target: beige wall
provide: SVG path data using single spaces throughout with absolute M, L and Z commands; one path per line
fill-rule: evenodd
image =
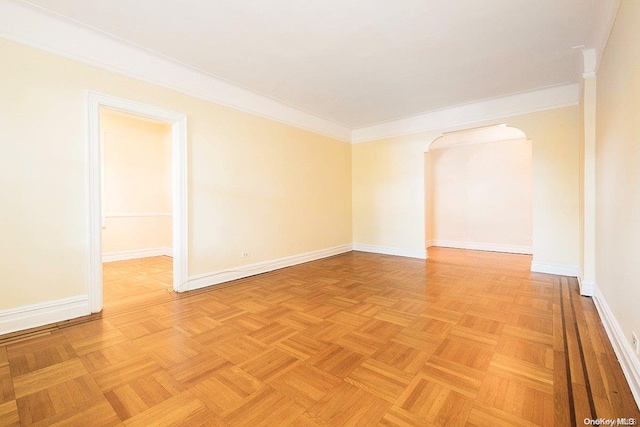
M 580 186 L 579 190 L 580 198 L 580 245 L 581 249 L 580 266 L 581 292 L 587 295 L 592 295 L 592 290 L 595 283 L 595 198 L 596 140 L 596 75 L 585 74 L 582 83 L 580 101 L 581 112 L 580 117 L 580 151 L 579 155 L 580 161 Z
M 424 200 L 425 220 L 425 243 L 427 247 L 431 245 L 431 243 L 434 239 L 435 221 L 435 217 L 433 201 L 434 193 L 434 184 L 433 169 L 432 152 L 428 151 L 424 153 L 424 188 L 425 196 Z
M 423 154 L 427 138 L 423 134 L 364 143 L 355 144 L 352 151 L 353 163 L 353 244 L 364 244 L 424 253 L 425 243 L 425 214 L 424 163 Z M 433 134 L 434 140 L 439 134 Z
M 626 339 L 631 341 L 631 333 L 640 334 L 640 311 L 637 306 L 640 299 L 640 263 L 637 258 L 640 248 L 640 34 L 640 3 L 634 0 L 623 0 L 597 74 L 596 173 L 596 283 L 619 324 Z
M 87 89 L 188 114 L 189 202 L 189 276 L 194 276 L 353 242 L 416 251 L 425 250 L 425 232 L 425 150 L 442 132 L 436 131 L 352 145 L 101 70 L 11 42 L 1 41 L 2 75 L 0 82 L 0 136 L 4 154 L 0 159 L 0 188 L 7 208 L 0 210 L 0 264 L 4 276 L 0 310 L 86 294 L 88 273 L 85 114 Z M 534 261 L 577 266 L 579 260 L 578 167 L 578 106 L 495 120 L 522 129 L 533 144 L 533 241 Z M 240 258 L 241 252 L 249 252 L 249 258 Z
M 426 174 L 430 175 L 433 187 L 431 200 L 433 212 L 432 237 L 436 245 L 457 247 L 490 245 L 496 249 L 528 251 L 531 245 L 532 219 L 531 176 L 532 160 L 531 141 L 525 139 L 513 141 L 490 142 L 434 149 L 429 152 L 431 168 L 426 168 Z
M 425 217 L 428 221 L 429 210 L 425 208 L 425 165 L 424 154 L 431 142 L 441 135 L 443 131 L 433 131 L 423 133 L 356 144 L 353 149 L 353 193 L 354 243 L 403 248 L 413 250 L 425 247 Z M 578 105 L 511 117 L 489 123 L 478 123 L 473 126 L 487 125 L 503 122 L 510 126 L 521 129 L 532 142 L 532 200 L 533 206 L 532 233 L 534 262 L 577 268 L 579 261 L 579 175 L 578 153 L 579 147 L 579 110 Z
M 91 90 L 188 114 L 189 210 L 189 275 L 197 275 L 350 243 L 352 234 L 351 201 L 351 145 L 343 142 L 191 97 L 150 84 L 104 71 L 12 42 L 0 41 L 1 72 L 0 87 L 0 143 L 4 152 L 0 159 L 0 192 L 4 206 L 0 211 L 0 268 L 2 279 L 0 310 L 86 294 L 88 277 L 87 162 L 85 131 L 86 91 Z M 241 252 L 250 252 L 250 258 L 240 258 Z
M 104 109 L 100 113 L 100 121 L 103 138 L 104 176 L 104 201 L 105 221 L 102 231 L 102 254 L 109 254 L 127 251 L 172 248 L 172 216 L 164 216 L 172 212 L 171 145 L 171 125 L 144 120 Z M 127 215 L 154 214 L 163 216 L 121 216 Z
M 568 107 L 513 117 L 504 120 L 511 126 L 521 129 L 532 142 L 532 169 L 533 231 L 532 238 L 534 262 L 578 268 L 580 253 L 579 236 L 579 106 Z

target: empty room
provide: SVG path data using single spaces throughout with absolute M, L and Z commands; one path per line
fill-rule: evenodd
M 248 1 L 0 0 L 0 343 L 0 426 L 104 425 L 327 426 L 544 426 L 635 425 L 640 417 L 640 266 L 635 257 L 640 248 L 640 3 L 635 0 L 495 1 Z

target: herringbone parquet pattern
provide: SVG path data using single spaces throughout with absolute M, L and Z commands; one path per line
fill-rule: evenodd
M 574 279 L 529 273 L 530 257 L 524 256 L 433 248 L 427 261 L 354 252 L 245 279 L 212 289 L 179 295 L 170 292 L 170 259 L 156 258 L 105 265 L 105 312 L 81 323 L 42 329 L 28 337 L 13 337 L 0 344 L 0 425 L 57 425 L 372 426 L 555 426 L 583 425 L 583 418 L 640 417 L 590 299 L 578 296 Z

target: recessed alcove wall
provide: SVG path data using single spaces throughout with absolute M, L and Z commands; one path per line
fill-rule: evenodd
M 503 125 L 495 125 L 446 133 L 433 141 L 425 155 L 425 229 L 427 246 L 453 247 L 515 253 L 532 253 L 532 143 L 521 130 Z

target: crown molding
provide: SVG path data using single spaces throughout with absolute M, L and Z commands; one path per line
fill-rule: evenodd
M 37 48 L 111 72 L 140 80 L 177 91 L 190 96 L 226 106 L 289 125 L 350 143 L 351 130 L 347 127 L 221 79 L 148 51 L 119 39 L 79 24 L 58 18 L 28 5 L 12 1 L 0 0 L 0 38 Z
M 190 67 L 86 26 L 57 17 L 31 5 L 13 0 L 0 0 L 0 38 L 30 46 L 111 72 L 140 80 L 177 91 L 184 94 L 343 141 L 355 143 L 411 134 L 432 130 L 444 129 L 577 104 L 579 95 L 579 84 L 566 84 L 455 106 L 359 128 L 353 129 Z M 600 34 L 593 39 L 596 44 L 597 66 L 615 19 L 620 0 L 611 0 L 607 5 L 607 17 L 599 19 L 593 34 Z
M 571 83 L 480 101 L 451 107 L 356 129 L 352 131 L 352 142 L 357 143 L 418 133 L 433 130 L 439 130 L 535 112 L 575 105 L 579 102 L 579 85 Z

